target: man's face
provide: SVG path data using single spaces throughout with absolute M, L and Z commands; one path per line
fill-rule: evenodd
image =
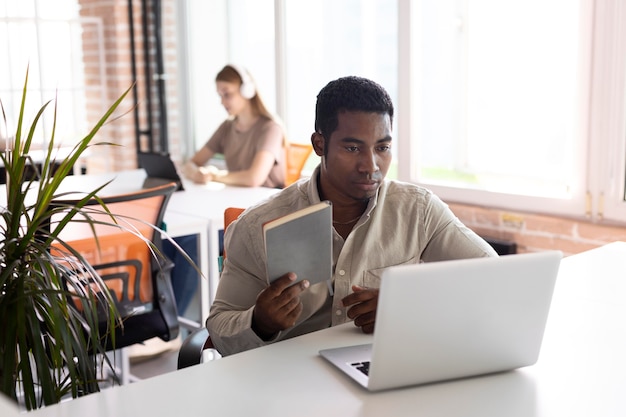
M 353 111 L 346 111 L 338 114 L 338 125 L 326 144 L 323 137 L 319 134 L 315 133 L 312 138 L 315 151 L 320 156 L 324 156 L 322 163 L 321 184 L 324 197 L 333 200 L 339 198 L 363 201 L 375 196 L 376 192 L 387 173 L 392 158 L 391 151 L 391 122 L 388 114 Z

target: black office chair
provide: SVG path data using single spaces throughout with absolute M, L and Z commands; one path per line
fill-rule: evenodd
M 203 353 L 208 349 L 214 349 L 214 347 L 209 336 L 208 328 L 204 327 L 194 331 L 186 337 L 179 351 L 177 366 L 178 370 L 188 367 L 196 365 L 202 362 Z
M 170 278 L 173 263 L 162 254 L 161 227 L 169 198 L 176 189 L 176 184 L 172 183 L 132 193 L 100 198 L 111 213 L 105 212 L 97 200 L 92 200 L 81 211 L 89 213 L 90 221 L 95 223 L 94 228 L 97 238 L 87 221 L 82 222 L 77 218 L 66 226 L 61 238 L 85 258 L 102 277 L 114 300 L 123 324 L 115 327 L 115 347 L 110 336 L 106 342 L 106 350 L 119 349 L 157 337 L 165 341 L 178 337 L 179 329 L 176 304 Z M 64 200 L 54 200 L 54 205 L 70 210 L 79 200 Z M 128 358 L 122 360 L 122 376 L 125 381 L 136 379 L 129 374 Z M 99 324 L 101 334 L 105 334 L 107 327 L 111 324 L 102 319 Z M 78 279 L 66 285 L 72 287 L 80 284 Z M 57 244 L 56 250 L 63 256 L 64 249 Z M 117 222 L 115 226 L 112 214 Z

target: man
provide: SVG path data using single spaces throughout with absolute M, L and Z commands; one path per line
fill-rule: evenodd
M 247 211 L 228 228 L 225 244 L 228 255 L 207 324 L 214 345 L 223 356 L 257 347 L 280 340 L 350 321 L 367 333 L 373 333 L 381 272 L 386 268 L 395 265 L 497 255 L 489 245 L 460 222 L 440 199 L 426 189 L 410 184 L 385 179 L 391 160 L 393 105 L 387 92 L 375 82 L 359 77 L 345 77 L 331 82 L 321 90 L 317 98 L 315 128 L 311 138 L 315 153 L 322 159 L 310 179 L 301 181 Z M 289 272 L 269 285 L 267 278 L 262 230 L 263 223 L 323 200 L 331 200 L 333 209 L 333 294 L 329 293 L 326 282 L 310 286 L 306 278 L 294 285 L 295 275 Z

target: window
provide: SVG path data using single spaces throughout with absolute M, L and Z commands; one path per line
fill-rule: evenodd
M 293 141 L 308 142 L 314 129 L 314 112 L 317 93 L 328 81 L 347 75 L 355 75 L 364 76 L 375 80 L 386 88 L 394 100 L 397 96 L 397 32 L 396 27 L 397 9 L 395 0 L 362 1 L 358 0 L 346 1 L 323 0 L 307 2 L 286 2 L 286 25 L 285 38 L 287 42 L 286 54 L 287 72 L 287 114 L 286 119 Z
M 195 149 L 204 144 L 208 137 L 226 116 L 215 91 L 214 76 L 224 64 L 231 61 L 245 66 L 250 70 L 267 105 L 279 115 L 285 123 L 289 140 L 293 142 L 308 143 L 313 132 L 315 99 L 318 92 L 331 79 L 346 75 L 363 75 L 376 80 L 387 88 L 394 99 L 397 94 L 397 32 L 395 26 L 397 15 L 396 0 L 377 0 L 364 2 L 359 0 L 342 1 L 326 0 L 303 2 L 279 2 L 285 7 L 278 9 L 285 13 L 275 20 L 274 0 L 232 0 L 224 2 L 188 2 L 189 35 L 191 79 L 194 111 Z M 284 65 L 286 77 L 277 81 L 277 65 Z M 206 39 L 228 39 L 228 42 L 211 42 Z M 275 33 L 281 34 L 280 43 L 275 37 Z M 284 50 L 279 49 L 278 44 L 284 44 Z
M 192 126 L 192 131 L 187 134 L 192 143 L 188 144 L 187 156 L 191 156 L 198 149 L 203 146 L 214 131 L 228 116 L 221 104 L 216 91 L 215 77 L 226 63 L 235 63 L 248 69 L 254 78 L 260 94 L 270 110 L 276 109 L 275 49 L 274 8 L 274 0 L 227 0 L 221 1 L 189 0 L 185 2 L 177 2 L 178 7 L 183 7 L 181 14 L 185 19 L 178 25 L 188 29 L 185 33 L 187 48 L 187 71 L 189 78 L 188 94 L 182 94 L 182 97 L 188 97 L 190 102 L 189 120 L 182 123 Z
M 594 12 L 593 48 L 594 52 L 592 64 L 593 68 L 591 80 L 590 111 L 588 156 L 590 163 L 588 210 L 593 217 L 599 220 L 617 220 L 622 222 L 626 221 L 626 180 L 626 58 L 623 52 L 626 48 L 626 9 L 623 2 L 616 0 L 607 1 L 597 2 Z
M 7 116 L 7 133 L 0 129 L 0 135 L 11 135 L 15 132 L 16 116 L 19 109 L 26 69 L 29 68 L 29 93 L 27 101 L 26 117 L 32 119 L 42 104 L 57 97 L 60 111 L 57 116 L 56 143 L 70 146 L 86 133 L 89 104 L 97 102 L 96 112 L 103 113 L 105 79 L 102 50 L 102 23 L 96 19 L 79 19 L 78 14 L 78 4 L 76 0 L 67 0 L 51 2 L 38 0 L 22 1 L 17 2 L 5 0 L 0 3 L 0 48 L 3 57 L 10 57 L 0 62 L 0 93 Z M 45 146 L 50 136 L 53 112 L 49 110 L 44 116 L 40 131 L 36 133 L 34 146 Z M 85 54 L 83 48 L 83 38 L 93 43 Z M 88 102 L 89 93 L 97 99 Z
M 412 81 L 414 85 L 411 140 L 415 142 L 411 152 L 412 168 L 409 179 L 437 189 L 440 195 L 450 200 L 461 199 L 471 191 L 476 197 L 476 202 L 485 200 L 483 195 L 514 201 L 520 196 L 554 200 L 571 201 L 584 195 L 581 173 L 577 164 L 582 146 L 579 125 L 583 112 L 580 97 L 586 72 L 581 67 L 581 55 L 588 53 L 580 37 L 580 8 L 568 0 L 513 2 L 495 2 L 484 0 L 415 1 L 411 13 L 412 34 L 410 54 L 413 58 Z
M 403 4 L 400 18 L 405 20 L 403 37 L 411 40 L 402 52 L 412 57 L 410 74 L 399 80 L 409 84 L 407 96 L 399 99 L 409 104 L 412 117 L 400 129 L 410 133 L 402 136 L 402 148 L 409 151 L 400 165 L 402 179 L 425 184 L 446 200 L 509 209 L 589 218 L 595 220 L 624 220 L 626 216 L 624 196 L 625 139 L 624 126 L 626 122 L 624 83 L 626 68 L 623 51 L 626 46 L 626 8 L 617 0 L 565 2 L 488 2 L 480 0 L 434 2 L 424 0 Z M 436 39 L 437 50 L 429 49 L 431 39 Z
M 331 80 L 348 75 L 358 75 L 373 79 L 386 88 L 395 103 L 397 98 L 397 4 L 396 0 L 352 1 L 319 0 L 308 2 L 286 2 L 285 16 L 286 28 L 284 34 L 286 42 L 285 58 L 287 79 L 285 84 L 286 100 L 284 117 L 291 141 L 308 143 L 314 130 L 315 100 L 320 89 Z M 319 157 L 312 154 L 306 167 L 310 171 L 319 161 Z M 395 168 L 391 168 L 389 176 L 396 177 Z M 393 148 L 394 155 L 397 150 Z
M 397 178 L 426 185 L 447 201 L 494 206 L 505 209 L 614 220 L 626 219 L 626 51 L 626 8 L 621 0 L 531 0 L 527 1 L 453 0 L 374 0 L 262 1 L 257 9 L 244 0 L 225 0 L 219 3 L 228 17 L 212 55 L 210 59 L 217 60 L 209 80 L 230 56 L 243 61 L 261 81 L 264 94 L 274 88 L 274 103 L 286 123 L 291 141 L 307 142 L 313 129 L 315 94 L 327 81 L 349 73 L 370 77 L 389 90 L 398 111 L 394 126 Z

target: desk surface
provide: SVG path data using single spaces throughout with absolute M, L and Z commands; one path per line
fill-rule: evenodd
M 33 416 L 156 416 L 195 415 L 315 416 L 326 415 L 359 416 L 504 416 L 544 417 L 551 416 L 626 416 L 626 403 L 623 399 L 626 383 L 626 332 L 621 318 L 626 317 L 626 280 L 622 266 L 626 253 L 626 243 L 614 243 L 601 248 L 566 258 L 562 262 L 541 355 L 536 365 L 512 372 L 377 393 L 369 393 L 350 381 L 320 358 L 317 353 L 321 348 L 368 342 L 372 337 L 360 333 L 350 323 L 139 382 L 36 411 Z
M 228 186 L 220 183 L 198 184 L 183 179 L 185 191 L 181 192 L 175 192 L 169 202 L 166 214 L 166 223 L 169 216 L 176 224 L 184 227 L 186 223 L 194 223 L 191 219 L 186 222 L 180 215 L 213 222 L 215 227 L 223 227 L 223 212 L 228 207 L 238 207 L 247 208 L 275 194 L 281 190 L 263 187 L 246 187 Z M 59 188 L 58 193 L 69 192 L 78 193 L 67 198 L 78 198 L 84 195 L 79 193 L 89 192 L 111 181 L 98 195 L 115 195 L 133 192 L 141 188 L 146 176 L 144 169 L 94 175 L 79 175 L 66 177 Z M 0 205 L 5 204 L 6 195 L 3 191 L 0 196 Z M 4 184 L 0 188 L 3 190 Z
M 185 191 L 174 193 L 168 204 L 168 213 L 172 212 L 219 222 L 223 222 L 223 215 L 225 208 L 232 206 L 246 208 L 280 191 L 276 189 L 261 187 L 246 187 L 228 186 L 221 183 L 196 184 L 183 178 Z M 113 181 L 103 189 L 100 195 L 110 195 L 121 194 L 135 191 L 140 188 L 146 176 L 144 169 L 94 175 L 69 176 L 63 181 L 61 191 L 92 190 L 108 181 Z
M 14 417 L 19 415 L 18 408 L 16 404 L 6 396 L 0 392 L 0 415 L 4 417 Z

